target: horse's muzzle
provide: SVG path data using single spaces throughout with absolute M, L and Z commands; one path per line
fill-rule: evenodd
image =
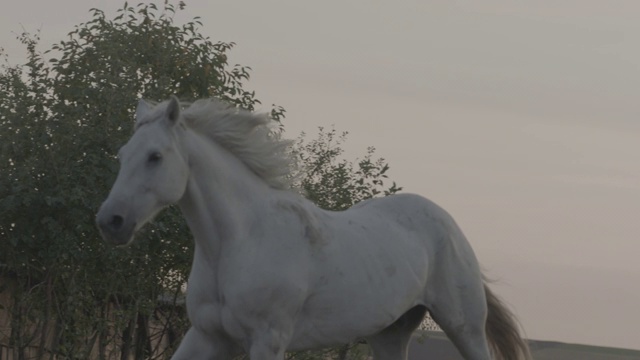
M 135 221 L 127 221 L 124 216 L 117 214 L 110 213 L 101 209 L 96 216 L 96 224 L 104 240 L 117 246 L 125 245 L 129 243 L 133 237 L 134 230 L 136 225 Z

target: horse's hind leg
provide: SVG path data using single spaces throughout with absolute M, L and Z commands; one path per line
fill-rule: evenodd
M 392 324 L 379 333 L 366 339 L 372 350 L 375 360 L 407 360 L 407 355 L 408 345 L 413 332 L 419 325 L 425 316 L 426 308 L 423 306 L 416 306 L 408 311 Z
M 485 331 L 485 326 L 487 314 L 487 304 L 484 291 L 484 286 L 479 271 L 470 271 L 464 276 L 463 271 L 458 270 L 443 276 L 428 288 L 431 295 L 426 303 L 432 317 L 447 335 L 464 358 L 468 360 L 490 360 L 491 358 Z

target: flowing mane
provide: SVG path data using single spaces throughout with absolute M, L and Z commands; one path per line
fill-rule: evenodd
M 294 159 L 288 150 L 292 142 L 282 139 L 271 131 L 272 120 L 265 114 L 254 113 L 238 108 L 215 99 L 203 99 L 192 102 L 181 102 L 182 114 L 185 125 L 189 128 L 207 137 L 230 152 L 239 159 L 253 172 L 261 178 L 270 186 L 277 189 L 291 189 L 291 180 L 294 167 Z M 146 122 L 136 124 L 136 128 L 145 124 Z

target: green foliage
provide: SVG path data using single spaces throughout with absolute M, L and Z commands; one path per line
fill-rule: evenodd
M 185 100 L 215 96 L 252 111 L 258 102 L 254 93 L 243 88 L 243 83 L 249 79 L 249 67 L 227 64 L 227 54 L 234 43 L 214 42 L 200 34 L 201 23 L 197 17 L 181 26 L 174 24 L 174 15 L 185 7 L 182 2 L 176 7 L 166 2 L 162 9 L 153 4 L 125 5 L 112 20 L 101 11 L 92 8 L 90 20 L 75 27 L 68 37 L 44 53 L 38 51 L 38 35 L 21 34 L 18 39 L 27 49 L 27 62 L 19 67 L 4 63 L 0 69 L 0 293 L 11 294 L 11 334 L 0 334 L 8 338 L 15 358 L 33 358 L 108 359 L 115 358 L 166 359 L 188 324 L 180 299 L 192 258 L 191 236 L 178 210 L 173 207 L 164 212 L 126 249 L 116 249 L 103 243 L 95 229 L 94 216 L 114 181 L 118 168 L 114 155 L 132 133 L 134 108 L 139 97 L 161 101 L 174 93 Z M 393 185 L 385 188 L 387 165 L 383 159 L 372 160 L 373 148 L 356 165 L 341 159 L 343 136 L 321 130 L 319 137 L 307 144 L 301 137 L 295 149 L 307 171 L 299 183 L 308 196 L 324 208 L 338 210 L 370 197 L 394 193 L 400 189 Z M 274 107 L 271 116 L 278 121 L 284 114 L 284 108 Z
M 385 186 L 388 176 L 389 164 L 382 158 L 372 159 L 376 150 L 370 146 L 363 158 L 357 161 L 356 165 L 342 157 L 344 151 L 341 145 L 346 141 L 347 133 L 338 134 L 335 129 L 326 130 L 320 126 L 316 139 L 305 142 L 305 134 L 301 135 L 295 145 L 294 152 L 301 161 L 303 175 L 300 179 L 298 185 L 306 196 L 320 207 L 329 210 L 345 210 L 360 201 L 379 196 L 393 194 L 401 190 L 394 181 L 390 186 Z

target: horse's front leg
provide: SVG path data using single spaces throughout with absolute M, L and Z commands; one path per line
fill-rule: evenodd
M 171 359 L 174 360 L 230 360 L 241 353 L 241 349 L 225 336 L 221 335 L 208 335 L 192 327 L 188 331 Z

